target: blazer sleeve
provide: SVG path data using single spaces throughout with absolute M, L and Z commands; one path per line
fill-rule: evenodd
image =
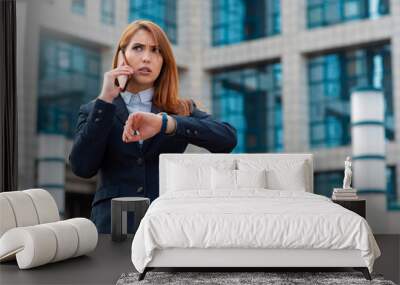
M 89 178 L 95 175 L 99 170 L 104 154 L 106 147 L 108 135 L 112 127 L 116 106 L 110 103 L 98 99 L 95 101 L 87 104 L 80 107 L 75 135 L 71 152 L 69 156 L 69 160 L 72 172 L 78 176 L 85 178 Z
M 198 109 L 193 101 L 193 109 L 190 116 L 170 115 L 175 118 L 177 123 L 177 128 L 173 136 L 179 139 L 185 139 L 189 143 L 206 149 L 213 153 L 230 153 L 235 147 L 237 143 L 237 137 L 236 130 L 233 126 L 226 122 L 221 122 L 213 119 L 211 115 Z

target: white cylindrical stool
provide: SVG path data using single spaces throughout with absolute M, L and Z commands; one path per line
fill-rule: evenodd
M 127 237 L 127 212 L 134 212 L 134 233 L 135 233 L 150 204 L 150 199 L 143 197 L 121 197 L 117 198 L 113 198 L 111 201 L 111 233 L 113 241 L 124 241 Z
M 385 138 L 384 115 L 384 96 L 382 91 L 378 89 L 368 88 L 360 88 L 353 91 L 351 97 L 351 114 L 353 167 L 354 181 L 353 186 L 358 190 L 358 194 L 367 200 L 367 220 L 371 227 L 374 233 L 385 233 L 387 228 L 385 216 L 386 208 L 386 177 L 385 172 L 386 168 L 385 155 Z

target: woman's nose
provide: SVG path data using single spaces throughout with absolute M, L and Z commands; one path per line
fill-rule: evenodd
M 145 62 L 150 62 L 150 53 L 148 52 L 144 52 L 142 57 L 142 61 Z

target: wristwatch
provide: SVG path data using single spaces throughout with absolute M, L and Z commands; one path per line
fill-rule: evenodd
M 167 125 L 168 119 L 167 114 L 164 112 L 161 113 L 162 117 L 162 124 L 161 128 L 160 133 L 165 134 L 166 134 Z

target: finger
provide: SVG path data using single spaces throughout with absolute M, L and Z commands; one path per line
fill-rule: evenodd
M 129 132 L 127 127 L 125 125 L 123 133 L 123 140 L 126 142 L 130 141 L 129 140 L 128 134 Z
M 140 114 L 138 117 L 138 113 L 133 113 L 135 114 L 130 114 L 125 124 L 124 129 L 124 133 L 126 137 L 129 141 L 137 141 L 141 139 L 141 135 L 139 129 L 138 118 L 140 118 Z
M 130 136 L 128 131 L 126 129 L 123 134 L 124 142 L 128 143 L 133 141 L 131 140 L 134 139 Z
M 125 134 L 125 130 L 122 135 L 122 140 L 123 142 L 127 142 L 127 138 Z
M 109 72 L 110 76 L 115 77 L 115 78 L 121 75 L 132 76 L 134 73 L 132 71 L 126 70 L 122 69 L 124 70 L 113 70 Z
M 123 64 L 125 65 L 120 65 L 115 68 L 115 70 L 122 69 L 128 69 L 129 70 L 133 68 L 129 65 L 127 64 Z
M 129 68 L 118 68 L 112 71 L 113 72 L 119 72 L 123 71 L 128 72 L 133 72 L 133 70 Z
M 141 113 L 139 112 L 138 112 L 134 114 L 134 123 L 132 127 L 135 129 L 140 130 L 140 129 L 142 125 L 143 117 Z
M 133 74 L 132 72 L 123 70 L 121 71 L 112 71 L 111 74 L 112 77 L 117 77 L 121 75 L 125 75 L 129 76 Z
M 133 114 L 130 114 L 128 118 L 125 123 L 125 127 L 132 128 L 133 128 L 134 121 Z
M 140 129 L 140 125 L 138 119 L 139 121 L 139 117 L 138 113 L 134 113 L 136 114 L 132 114 L 131 121 L 129 125 L 128 125 L 131 129 L 131 131 L 135 130 L 139 130 Z
M 138 131 L 134 130 L 127 126 L 126 126 L 124 130 L 124 135 L 126 138 L 128 142 L 136 141 L 140 140 L 140 135 Z
M 134 70 L 131 66 L 127 65 L 122 65 L 124 66 L 120 66 L 115 70 L 121 70 L 134 71 Z
M 140 135 L 133 135 L 133 131 L 131 134 L 131 132 L 127 132 L 126 135 L 127 138 L 127 142 L 135 142 L 140 140 L 141 139 Z
M 129 71 L 134 72 L 134 70 L 131 66 L 127 65 L 123 65 L 118 67 L 114 70 L 125 70 Z

